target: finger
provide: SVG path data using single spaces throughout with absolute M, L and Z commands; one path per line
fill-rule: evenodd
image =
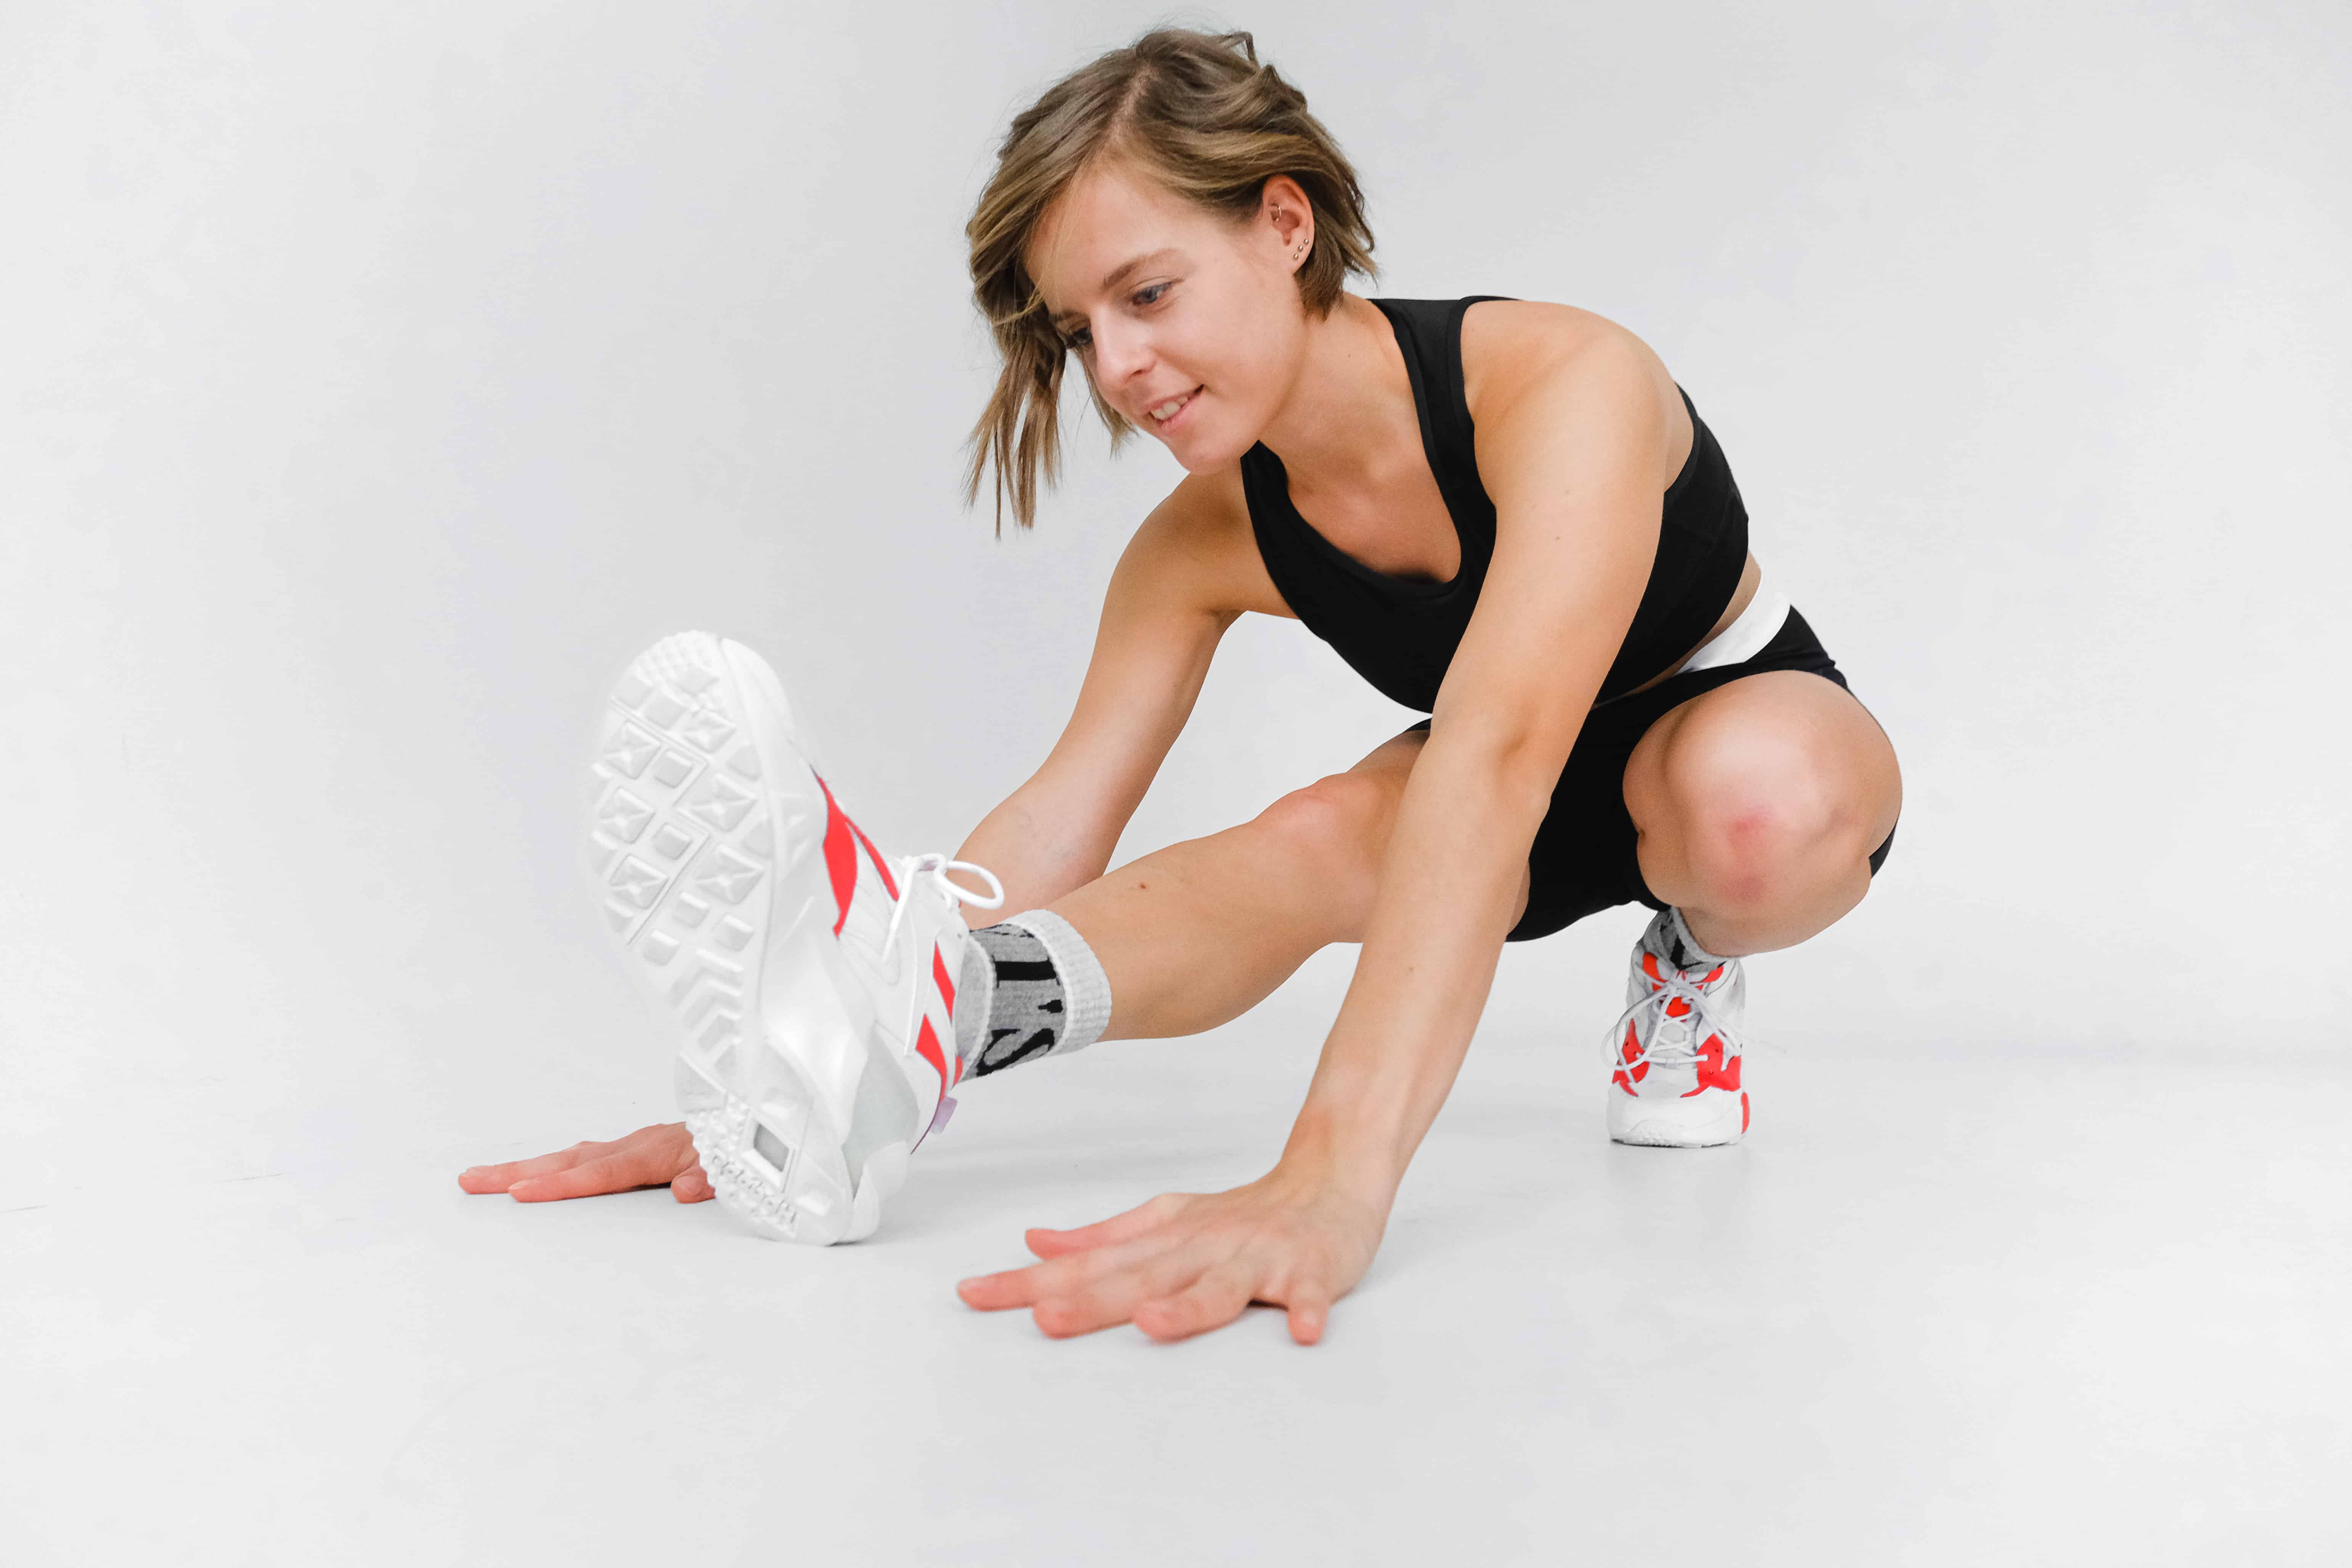
M 1287 1304 L 1287 1325 L 1293 1341 L 1301 1346 L 1318 1344 L 1324 1332 L 1331 1302 L 1320 1292 L 1301 1291 L 1294 1294 Z
M 609 1144 L 584 1141 L 567 1149 L 529 1159 L 468 1168 L 458 1176 L 462 1190 L 478 1194 L 507 1192 L 516 1182 L 563 1170 L 594 1158 L 613 1146 Z
M 1183 1210 L 1189 1194 L 1166 1194 L 1105 1221 L 1070 1230 L 1036 1227 L 1024 1232 L 1024 1241 L 1033 1253 L 1044 1259 L 1130 1240 L 1167 1222 Z
M 1100 1249 L 960 1281 L 957 1289 L 966 1303 L 984 1311 L 1033 1307 L 1041 1301 L 1078 1292 L 1122 1265 L 1174 1245 L 1174 1237 L 1147 1237 L 1126 1246 L 1138 1251 Z
M 715 1196 L 715 1192 L 702 1168 L 697 1163 L 672 1178 L 671 1190 L 677 1202 L 692 1203 L 706 1201 Z
M 1052 1298 L 1074 1294 L 1125 1267 L 1139 1263 L 1177 1246 L 1183 1237 L 1172 1230 L 1161 1230 L 1115 1247 L 1103 1247 L 1013 1269 L 960 1281 L 957 1291 L 967 1304 L 983 1311 L 1031 1307 Z
M 1141 1303 L 1181 1292 L 1218 1265 L 1231 1250 L 1202 1238 L 1150 1258 L 1134 1260 L 1108 1276 L 1066 1295 L 1051 1296 L 1038 1302 L 1032 1314 L 1039 1330 L 1055 1339 L 1088 1333 L 1130 1321 Z
M 670 1173 L 641 1152 L 624 1152 L 593 1159 L 569 1168 L 520 1181 L 508 1189 L 509 1196 L 522 1202 L 541 1202 L 614 1193 L 642 1186 L 661 1184 L 670 1180 Z
M 1254 1297 L 1250 1276 L 1238 1268 L 1223 1266 L 1207 1271 L 1183 1289 L 1139 1303 L 1131 1317 L 1137 1327 L 1154 1339 L 1167 1343 L 1232 1323 L 1246 1308 Z
M 1032 1306 L 1038 1296 L 1034 1281 L 1025 1278 L 1028 1271 L 1024 1269 L 964 1279 L 957 1283 L 956 1289 L 961 1300 L 976 1310 L 995 1311 Z

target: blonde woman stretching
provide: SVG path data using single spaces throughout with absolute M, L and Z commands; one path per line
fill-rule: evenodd
M 775 674 L 748 648 L 693 632 L 641 655 L 614 691 L 593 783 L 592 863 L 599 904 L 675 1037 L 683 1122 L 463 1174 L 465 1188 L 540 1202 L 667 1182 L 682 1202 L 715 1196 L 761 1233 L 818 1245 L 868 1235 L 959 1081 L 1104 1039 L 1189 1035 L 1242 1015 L 1328 942 L 1362 948 L 1290 1139 L 1265 1176 L 1230 1192 L 1164 1195 L 1082 1229 L 1027 1233 L 1038 1263 L 961 1284 L 972 1308 L 1024 1308 L 1054 1336 L 1129 1321 L 1159 1339 L 1220 1327 L 1256 1300 L 1285 1306 L 1292 1336 L 1309 1344 L 1372 1260 L 1403 1171 L 1457 1076 L 1504 944 L 1636 899 L 1658 911 L 1633 951 L 1624 1010 L 1612 1029 L 1607 1131 L 1622 1142 L 1698 1147 L 1739 1140 L 1750 1120 L 1741 1073 L 1742 958 L 1802 942 L 1856 906 L 1892 841 L 1900 788 L 1893 749 L 1803 619 L 1759 574 L 1726 457 L 1664 364 L 1632 332 L 1574 307 L 1496 298 L 1368 300 L 1341 287 L 1372 264 L 1360 185 L 1337 144 L 1244 35 L 1157 31 L 1066 78 L 1014 120 L 968 229 L 976 296 L 1004 356 L 970 471 L 1026 527 L 1055 468 L 1057 394 L 1073 355 L 1107 424 L 1162 441 L 1188 475 L 1139 527 L 1112 577 L 1076 709 L 1047 760 L 949 857 L 883 855 L 814 771 Z M 1245 612 L 1297 618 L 1381 692 L 1431 717 L 1241 825 L 1105 872 L 1113 847 L 1190 712 L 1222 633 Z

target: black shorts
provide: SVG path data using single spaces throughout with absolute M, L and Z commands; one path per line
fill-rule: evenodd
M 1652 724 L 1683 701 L 1747 676 L 1785 669 L 1809 670 L 1846 688 L 1847 681 L 1804 618 L 1792 608 L 1781 628 L 1765 647 L 1745 661 L 1673 676 L 1646 690 L 1616 699 L 1592 709 L 1573 745 L 1529 851 L 1531 880 L 1527 909 L 1506 940 L 1523 941 L 1549 935 L 1592 913 L 1635 900 L 1657 910 L 1666 907 L 1648 888 L 1638 867 L 1636 829 L 1623 799 L 1623 775 L 1632 752 Z M 1893 829 L 1868 859 L 1874 876 L 1890 851 Z M 1428 720 L 1412 728 L 1426 731 Z

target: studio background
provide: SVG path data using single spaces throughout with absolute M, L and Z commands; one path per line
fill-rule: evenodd
M 0 974 L 0 1206 L 31 1209 L 165 1186 L 398 1166 L 434 1174 L 665 1117 L 668 1077 L 575 872 L 576 784 L 604 689 L 643 644 L 690 626 L 749 642 L 783 672 L 844 799 L 888 850 L 949 849 L 1041 760 L 1069 711 L 1118 552 L 1180 470 L 1145 438 L 1114 459 L 1074 387 L 1066 478 L 1025 538 L 961 505 L 961 446 L 994 374 L 965 275 L 961 229 L 1010 113 L 1060 74 L 1169 14 L 1141 6 L 1138 5 L 14 5 L 0 16 L 0 730 L 10 741 Z M 1563 300 L 1613 317 L 1653 344 L 1720 437 L 1750 510 L 1754 553 L 1814 625 L 1899 748 L 1906 805 L 1888 867 L 1857 913 L 1801 948 L 1750 965 L 1755 1023 L 1795 1056 L 1986 1058 L 2030 1093 L 2047 1061 L 2210 1052 L 2216 1083 L 2265 1082 L 2346 1043 L 2346 727 L 2330 658 L 2342 640 L 2352 418 L 2352 16 L 2332 4 L 1314 6 L 1275 0 L 1173 18 L 1248 27 L 1358 163 L 1384 274 L 1359 292 Z M 1409 723 L 1294 623 L 1237 626 L 1120 857 L 1239 822 Z M 1507 954 L 1473 1054 L 1530 1078 L 1591 1074 L 1643 911 L 1629 907 Z M 1282 1094 L 1301 1088 L 1355 953 L 1333 949 L 1239 1026 Z M 1148 1098 L 1155 1062 L 1225 1041 L 1107 1046 L 1066 1069 Z M 979 1089 L 965 1119 L 1020 1092 L 1012 1078 Z

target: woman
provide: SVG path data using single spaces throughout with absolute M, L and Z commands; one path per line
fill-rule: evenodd
M 974 1308 L 1027 1307 L 1052 1335 L 1129 1322 L 1166 1339 L 1224 1324 L 1255 1300 L 1286 1306 L 1293 1337 L 1309 1344 L 1374 1256 L 1401 1173 L 1454 1082 L 1506 942 L 1546 935 L 1592 911 L 1639 899 L 1658 912 L 1633 951 L 1625 1010 L 1613 1028 L 1608 1131 L 1621 1142 L 1691 1146 L 1736 1141 L 1750 1120 L 1740 1068 L 1741 959 L 1807 939 L 1856 905 L 1891 843 L 1900 789 L 1893 750 L 1801 617 L 1762 580 L 1725 457 L 1664 366 L 1633 333 L 1573 307 L 1505 300 L 1368 300 L 1340 284 L 1372 267 L 1360 188 L 1338 146 L 1244 35 L 1158 31 L 1066 78 L 1014 121 L 968 231 L 977 294 L 1005 362 L 976 437 L 971 497 L 987 472 L 1024 528 L 1055 462 L 1059 377 L 1073 354 L 1113 433 L 1149 431 L 1188 471 L 1123 553 L 1075 713 L 1048 759 L 949 858 L 883 857 L 808 764 L 779 683 L 749 649 L 689 632 L 650 649 L 617 689 L 593 782 L 595 886 L 633 968 L 677 1027 L 684 1123 L 464 1174 L 463 1186 L 537 1202 L 667 1181 L 682 1202 L 714 1195 L 766 1233 L 820 1243 L 867 1234 L 960 1079 L 1108 1039 L 1189 1034 L 1244 1013 L 1327 942 L 1360 942 L 1360 962 L 1287 1145 L 1266 1176 L 1225 1194 L 1164 1195 L 1096 1226 L 1028 1234 L 1040 1263 L 961 1285 Z M 1115 843 L 1189 713 L 1223 630 L 1246 611 L 1297 617 L 1382 691 L 1432 717 L 1235 827 L 1103 873 Z

